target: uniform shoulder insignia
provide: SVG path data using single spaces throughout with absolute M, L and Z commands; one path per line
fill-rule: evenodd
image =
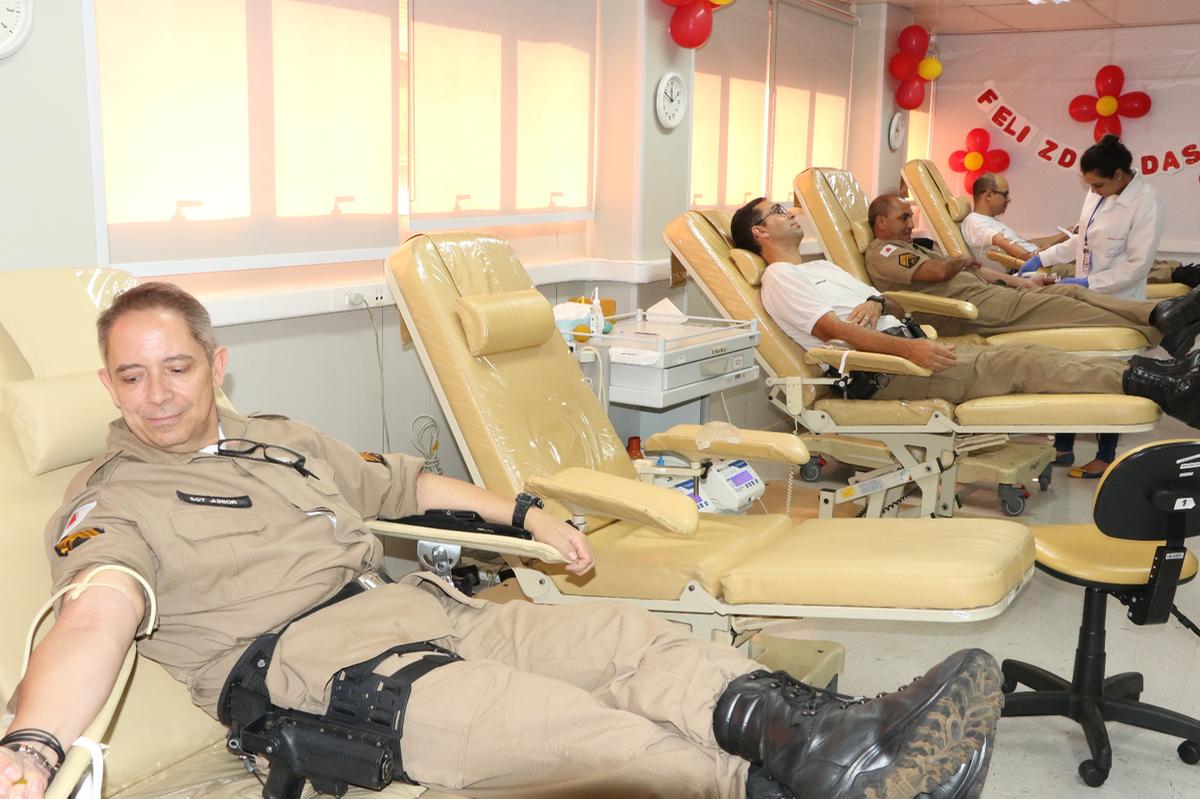
M 65 557 L 75 548 L 88 540 L 104 534 L 104 529 L 99 527 L 93 527 L 69 532 L 59 539 L 53 549 L 59 557 Z
M 890 256 L 893 253 L 898 249 L 895 245 L 888 244 L 881 247 L 879 254 L 884 257 Z
M 385 460 L 382 454 L 365 451 L 360 453 L 363 460 L 372 463 L 384 464 Z
M 902 267 L 909 269 L 913 268 L 919 263 L 921 259 L 919 255 L 912 253 L 904 253 L 899 256 L 899 262 Z

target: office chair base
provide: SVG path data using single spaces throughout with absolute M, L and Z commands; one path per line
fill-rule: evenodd
M 1200 763 L 1200 721 L 1171 710 L 1140 702 L 1145 680 L 1139 672 L 1125 672 L 1105 677 L 1105 623 L 1107 591 L 1089 585 L 1085 592 L 1084 609 L 1072 678 L 1067 679 L 1034 665 L 1014 660 L 1004 660 L 1001 666 L 1005 699 L 1002 717 L 1064 715 L 1080 724 L 1085 734 L 1091 757 L 1079 764 L 1078 773 L 1087 785 L 1097 788 L 1105 782 L 1112 767 L 1112 751 L 1105 723 L 1115 721 L 1152 730 L 1184 739 L 1177 749 L 1180 759 L 1189 764 Z M 1015 692 L 1019 683 L 1033 690 Z

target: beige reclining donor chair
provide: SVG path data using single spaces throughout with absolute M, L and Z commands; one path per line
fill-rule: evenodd
M 957 196 L 952 193 L 936 165 L 931 160 L 917 159 L 908 162 L 901 170 L 902 177 L 930 223 L 944 251 L 951 256 L 966 255 L 970 252 L 961 232 L 960 223 L 971 211 L 971 198 L 964 196 Z M 1182 283 L 1161 283 L 1147 285 L 1147 299 L 1159 299 L 1187 294 L 1191 289 Z M 1024 261 L 994 248 L 989 254 L 991 258 L 1013 270 L 1020 267 Z
M 69 480 L 84 463 L 103 450 L 108 424 L 118 414 L 95 374 L 99 366 L 94 323 L 98 311 L 118 291 L 134 283 L 127 273 L 106 269 L 50 270 L 0 273 L 0 396 L 3 404 L 0 435 L 0 549 L 4 554 L 5 574 L 0 602 L 0 635 L 7 643 L 0 652 L 0 705 L 8 706 L 20 677 L 23 642 L 34 613 L 48 598 L 50 581 L 41 531 L 60 503 Z M 84 737 L 107 744 L 103 795 L 115 799 L 249 799 L 261 796 L 262 786 L 224 747 L 224 728 L 191 703 L 186 688 L 150 660 L 136 659 L 131 649 L 110 700 Z M 76 745 L 49 790 L 51 799 L 68 797 L 91 764 L 87 750 Z M 398 783 L 381 793 L 352 788 L 349 797 L 446 797 L 414 786 Z M 7 714 L 0 729 L 8 726 Z
M 819 242 L 828 259 L 864 282 L 873 283 L 866 270 L 864 254 L 874 235 L 868 223 L 868 201 L 858 181 L 846 170 L 812 167 L 798 174 L 793 183 L 796 197 L 811 221 Z M 1076 327 L 1001 333 L 984 337 L 987 344 L 1037 344 L 1080 354 L 1127 356 L 1148 348 L 1150 343 L 1140 332 L 1126 327 Z M 937 310 L 913 304 L 915 292 L 905 292 L 902 302 L 909 310 L 970 319 L 977 315 L 977 309 L 969 302 L 950 300 L 958 306 L 941 306 Z M 949 226 L 957 237 L 959 253 L 948 251 L 952 255 L 968 252 L 956 223 Z
M 592 573 L 578 578 L 562 570 L 510 560 L 523 592 L 536 603 L 562 603 L 604 598 L 631 603 L 689 625 L 701 638 L 738 629 L 744 617 L 789 618 L 803 616 L 960 620 L 992 616 L 1006 606 L 1025 580 L 1032 556 L 1027 528 L 1009 521 L 880 519 L 820 519 L 797 524 L 781 515 L 733 516 L 697 514 L 695 503 L 682 493 L 640 482 L 629 457 L 554 325 L 550 304 L 534 287 L 510 247 L 502 240 L 475 234 L 437 234 L 411 237 L 386 263 L 393 294 L 474 481 L 508 497 L 527 489 L 545 498 L 548 511 L 583 522 L 598 563 Z M 810 455 L 796 437 L 780 433 L 744 433 L 745 454 L 804 464 Z M 671 446 L 685 449 L 686 430 L 673 430 Z
M 669 223 L 664 235 L 669 247 L 721 313 L 735 319 L 758 319 L 761 339 L 756 355 L 768 375 L 772 402 L 815 435 L 849 435 L 882 441 L 894 455 L 893 468 L 874 477 L 883 482 L 910 478 L 922 492 L 922 513 L 952 514 L 955 482 L 992 481 L 1000 483 L 1002 508 L 1021 498 L 1011 483 L 1035 480 L 1053 456 L 1045 445 L 1004 443 L 1010 433 L 1143 431 L 1152 428 L 1161 413 L 1154 403 L 1139 397 L 1096 395 L 1016 395 L 975 399 L 956 406 L 940 398 L 915 401 L 839 399 L 831 395 L 831 382 L 816 364 L 839 366 L 846 356 L 846 368 L 905 374 L 930 374 L 911 362 L 892 356 L 827 348 L 808 352 L 779 329 L 762 306 L 758 290 L 766 265 L 760 256 L 730 247 L 727 213 L 689 211 Z M 910 292 L 888 292 L 908 307 L 938 313 L 940 308 L 969 304 Z M 853 498 L 864 490 L 863 483 L 823 494 L 823 504 Z

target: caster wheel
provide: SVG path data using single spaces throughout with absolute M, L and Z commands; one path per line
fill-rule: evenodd
M 1200 762 L 1200 742 L 1190 740 L 1186 740 L 1181 743 L 1177 749 L 1178 754 L 1181 760 L 1187 764 L 1191 765 L 1195 765 Z
M 1037 479 L 1040 491 L 1046 491 L 1050 485 L 1051 481 L 1051 477 L 1047 475 L 1045 476 L 1039 476 Z
M 819 463 L 811 461 L 801 466 L 800 471 L 801 479 L 806 482 L 815 482 L 819 480 L 821 475 L 821 469 Z
M 1001 692 L 1007 694 L 1012 693 L 1016 690 L 1018 683 L 1013 680 L 1005 679 L 1001 685 Z
M 1016 495 L 1004 498 L 1001 502 L 1001 509 L 1006 515 L 1014 517 L 1022 514 L 1026 507 L 1026 503 L 1025 498 Z
M 1108 772 L 1102 769 L 1096 764 L 1094 760 L 1089 759 L 1080 763 L 1078 770 L 1080 776 L 1088 787 L 1099 787 L 1104 784 L 1108 776 Z

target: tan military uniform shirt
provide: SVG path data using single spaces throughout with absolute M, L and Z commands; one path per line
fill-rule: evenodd
M 973 269 L 964 269 L 947 281 L 931 283 L 913 280 L 913 272 L 928 259 L 941 260 L 947 256 L 936 251 L 910 242 L 873 239 L 865 252 L 866 268 L 875 287 L 881 291 L 914 290 L 929 294 L 972 302 L 976 304 L 988 297 L 1009 291 L 1008 287 L 996 286 L 988 283 Z
M 306 425 L 286 420 L 247 418 L 221 412 L 222 436 L 280 445 L 303 454 L 312 477 L 276 463 L 203 453 L 173 454 L 142 443 L 120 419 L 111 425 L 106 452 L 75 476 L 60 509 L 47 524 L 46 541 L 55 590 L 85 570 L 105 563 L 128 565 L 148 580 L 158 598 L 158 630 L 138 643 L 140 653 L 164 665 L 173 676 L 187 684 L 196 703 L 213 714 L 222 684 L 240 653 L 255 638 L 278 627 L 332 595 L 354 577 L 381 565 L 381 545 L 365 526 L 364 518 L 395 518 L 416 512 L 416 482 L 423 464 L 414 456 L 362 454 Z M 338 667 L 363 660 L 393 644 L 437 638 L 448 633 L 444 614 L 433 595 L 411 585 L 394 585 L 342 603 L 336 615 L 354 621 L 354 631 L 305 629 L 303 621 L 286 634 L 271 675 L 289 701 L 271 692 L 279 703 L 319 705 L 325 682 Z M 288 651 L 305 660 L 304 666 L 289 667 Z M 370 642 L 358 647 L 341 639 Z

